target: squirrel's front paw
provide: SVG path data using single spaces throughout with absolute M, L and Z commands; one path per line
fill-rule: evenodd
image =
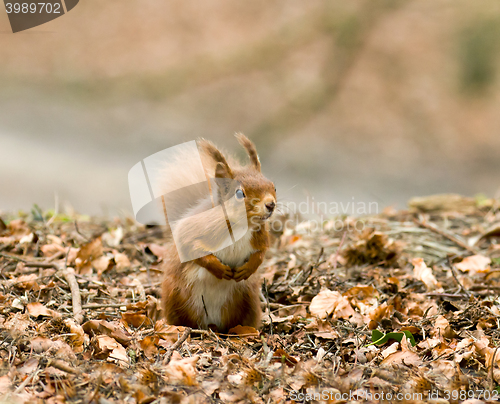
M 224 264 L 221 263 L 216 269 L 212 271 L 213 275 L 217 277 L 219 279 L 224 279 L 229 280 L 233 279 L 233 273 L 232 269 L 228 266 Z
M 233 279 L 237 282 L 248 279 L 255 271 L 257 269 L 248 265 L 248 263 L 245 263 L 245 264 L 239 267 L 235 268 L 232 279 Z

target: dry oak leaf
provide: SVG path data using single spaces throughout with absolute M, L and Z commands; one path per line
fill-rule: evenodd
M 66 250 L 62 245 L 55 243 L 50 243 L 52 244 L 47 244 L 40 247 L 40 249 L 45 257 L 52 257 L 60 253 L 66 253 L 67 248 Z
M 75 261 L 78 273 L 82 274 L 86 274 L 91 273 L 91 262 L 97 259 L 103 255 L 103 248 L 102 241 L 100 237 L 99 237 L 82 246 L 77 253 Z
M 91 266 L 96 270 L 98 275 L 100 275 L 111 267 L 111 258 L 104 256 L 102 256 L 92 261 Z
M 28 303 L 26 307 L 28 312 L 31 316 L 36 318 L 37 317 L 42 316 L 56 318 L 61 317 L 61 314 L 53 310 L 47 308 L 42 304 L 38 302 L 34 302 L 32 303 Z
M 478 254 L 464 258 L 461 262 L 455 265 L 459 269 L 463 272 L 468 272 L 472 276 L 478 273 L 485 273 L 490 271 L 491 259 L 483 255 Z
M 427 266 L 422 258 L 414 258 L 411 262 L 414 266 L 414 272 L 413 276 L 424 283 L 428 290 L 434 290 L 442 287 L 441 286 L 434 276 L 431 268 L 427 267 Z
M 141 348 L 144 352 L 145 356 L 149 359 L 152 359 L 157 355 L 158 351 L 157 345 L 159 341 L 159 337 L 157 336 L 147 336 L 139 342 Z
M 121 312 L 122 320 L 126 325 L 131 325 L 137 328 L 139 327 L 152 325 L 152 321 L 144 314 L 139 313 L 139 312 L 128 311 L 126 312 Z
M 454 338 L 452 337 L 456 335 L 455 334 L 450 325 L 448 321 L 444 316 L 440 315 L 439 315 L 434 322 L 434 326 L 432 332 L 431 330 L 431 335 L 436 338 Z
M 279 348 L 274 351 L 272 359 L 272 362 L 283 363 L 285 363 L 287 366 L 292 367 L 296 365 L 299 361 L 295 358 L 291 356 L 286 352 L 283 349 Z
M 178 360 L 173 358 L 165 368 L 164 370 L 164 374 L 168 379 L 169 383 L 191 386 L 197 385 L 196 376 L 196 364 L 200 356 L 195 355 L 195 356 Z
M 6 394 L 10 392 L 10 388 L 11 384 L 10 377 L 7 375 L 0 377 L 0 393 L 1 395 Z
M 18 277 L 15 281 L 15 287 L 19 289 L 26 290 L 36 291 L 40 290 L 40 288 L 37 282 L 38 277 L 37 274 L 30 274 L 28 275 L 22 275 Z
M 163 340 L 166 340 L 170 344 L 174 344 L 185 331 L 186 329 L 185 327 L 181 326 L 168 325 L 165 320 L 166 319 L 161 319 L 156 322 L 154 326 L 155 333 Z
M 15 314 L 8 318 L 8 320 L 3 324 L 3 328 L 9 332 L 12 337 L 16 338 L 24 334 L 29 326 L 33 323 L 29 318 L 29 314 L 27 313 L 23 314 L 19 313 L 15 313 Z
M 50 339 L 43 337 L 36 337 L 31 340 L 31 347 L 32 351 L 39 354 L 46 353 L 59 359 L 65 360 L 70 362 L 76 360 L 76 356 L 73 350 L 65 341 L 59 340 L 54 341 Z
M 335 340 L 339 338 L 339 334 L 332 326 L 328 320 L 322 320 L 318 318 L 314 318 L 311 323 L 305 326 L 305 330 L 312 331 L 315 336 L 325 339 L 333 339 Z
M 99 348 L 103 351 L 110 351 L 110 353 L 107 360 L 110 362 L 116 362 L 120 365 L 129 365 L 129 358 L 125 348 L 113 338 L 109 337 L 105 335 L 98 335 L 97 338 L 97 343 Z
M 411 351 L 407 350 L 408 351 L 400 351 L 392 352 L 388 355 L 381 361 L 380 365 L 402 365 L 403 363 L 406 365 L 421 366 L 422 362 L 419 356 L 415 353 Z M 392 345 L 399 345 L 399 343 L 396 343 Z M 386 349 L 388 349 L 392 347 L 392 346 Z
M 108 322 L 104 320 L 91 320 L 81 325 L 84 332 L 92 336 L 101 334 L 106 335 L 117 340 L 121 344 L 125 346 L 129 345 L 132 338 L 124 329 L 122 324 L 112 322 Z
M 12 220 L 7 226 L 8 232 L 13 236 L 20 239 L 23 236 L 30 235 L 31 231 L 27 224 L 21 219 L 15 219 L 17 220 Z
M 391 316 L 394 311 L 394 306 L 391 304 L 388 305 L 386 301 L 384 303 L 372 310 L 369 314 L 369 318 L 370 320 L 369 325 L 369 329 L 372 330 L 378 327 L 378 326 L 382 319 Z
M 72 319 L 68 318 L 63 321 L 65 325 L 69 328 L 71 334 L 70 336 L 70 340 L 73 346 L 73 350 L 77 353 L 83 352 L 83 346 L 89 344 L 89 337 L 85 333 L 82 327 Z
M 237 326 L 232 328 L 228 331 L 228 334 L 232 334 L 242 336 L 248 337 L 251 336 L 259 336 L 259 332 L 254 327 L 237 325 L 239 326 Z
M 341 293 L 327 289 L 320 291 L 311 301 L 309 306 L 309 310 L 312 314 L 321 318 L 326 318 L 333 313 L 335 318 L 348 318 L 356 313 L 347 299 Z
M 131 264 L 129 259 L 126 254 L 120 253 L 116 253 L 114 256 L 114 260 L 116 264 L 116 268 L 118 271 L 122 271 L 128 268 L 130 268 Z

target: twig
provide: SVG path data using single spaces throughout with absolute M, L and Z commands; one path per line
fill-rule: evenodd
M 496 354 L 498 349 L 500 348 L 500 346 L 497 346 L 495 349 L 492 359 L 490 367 L 489 375 L 490 377 L 490 391 L 493 391 L 494 387 L 494 372 L 493 372 Z
M 268 292 L 267 283 L 266 279 L 264 279 L 264 283 L 265 297 L 267 305 L 267 309 L 269 314 L 270 326 L 270 335 L 273 335 L 273 321 L 271 316 L 271 312 L 269 302 L 269 296 Z
M 89 242 L 90 240 L 90 239 L 81 233 L 78 226 L 77 220 L 75 220 L 74 225 L 77 233 L 81 236 L 87 241 L 85 242 Z
M 345 231 L 339 244 L 339 246 L 337 249 L 336 254 L 334 258 L 333 269 L 336 270 L 338 262 L 338 257 L 344 242 L 346 237 L 347 231 Z
M 51 366 L 62 371 L 72 374 L 79 374 L 82 372 L 81 371 L 72 367 L 67 363 L 64 361 L 57 359 L 50 359 L 47 364 L 47 367 Z
M 15 395 L 20 394 L 23 389 L 40 373 L 41 369 L 39 368 L 37 368 L 34 372 L 25 379 L 14 392 L 13 394 Z
M 77 283 L 75 275 L 73 268 L 68 268 L 61 270 L 62 274 L 66 280 L 70 288 L 72 297 L 72 308 L 75 321 L 79 324 L 82 324 L 83 320 L 81 297 L 78 283 Z
M 170 362 L 172 356 L 174 351 L 179 348 L 182 344 L 189 336 L 191 332 L 191 328 L 186 328 L 186 329 L 182 335 L 168 351 L 164 359 L 163 364 L 166 365 Z
M 35 262 L 25 262 L 25 267 L 42 268 L 46 269 L 49 268 L 55 268 L 54 264 L 53 263 L 49 263 L 39 262 L 41 263 Z
M 115 308 L 126 307 L 126 306 L 131 303 L 112 303 L 108 304 L 85 304 L 81 307 L 84 309 L 88 309 L 107 308 Z
M 474 254 L 478 254 L 478 251 L 473 248 L 469 246 L 465 243 L 458 239 L 454 236 L 443 231 L 427 223 L 421 221 L 415 218 L 413 218 L 413 220 L 416 224 L 433 232 L 434 232 L 439 235 L 446 238 L 462 248 Z
M 453 276 L 458 285 L 459 285 L 460 291 L 462 291 L 469 297 L 471 296 L 470 292 L 467 290 L 459 280 L 452 262 L 451 261 L 450 257 L 448 257 L 448 263 Z
M 20 257 L 3 253 L 0 252 L 0 256 L 4 256 L 3 257 L 18 261 L 25 263 L 26 263 L 26 260 Z

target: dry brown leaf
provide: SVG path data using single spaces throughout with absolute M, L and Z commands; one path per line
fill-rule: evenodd
M 378 293 L 374 287 L 370 285 L 358 285 L 349 289 L 345 292 L 344 291 L 343 296 L 350 298 L 354 298 L 360 301 L 364 301 L 368 299 L 378 295 Z
M 84 344 L 88 344 L 89 340 L 88 336 L 85 333 L 82 327 L 73 320 L 68 318 L 64 320 L 64 324 L 69 328 L 71 334 L 70 336 L 70 340 L 73 346 L 73 350 L 77 353 L 83 352 Z
M 258 336 L 259 332 L 253 327 L 248 326 L 244 326 L 238 325 L 238 326 L 231 328 L 228 332 L 228 334 L 233 334 L 241 336 Z
M 102 256 L 92 261 L 91 262 L 92 267 L 96 270 L 98 275 L 100 276 L 100 275 L 111 267 L 111 258 L 110 258 L 106 256 Z
M 10 392 L 10 389 L 11 383 L 9 375 L 3 375 L 5 376 L 0 376 L 0 394 L 6 394 Z
M 413 277 L 423 282 L 426 286 L 428 290 L 434 290 L 442 288 L 440 284 L 436 279 L 433 274 L 432 269 L 427 266 L 422 258 L 415 258 L 411 261 L 414 266 L 414 272 Z
M 295 358 L 291 356 L 286 352 L 283 349 L 279 348 L 274 351 L 273 356 L 273 362 L 284 363 L 288 366 L 291 367 L 295 366 L 299 361 Z
M 102 241 L 100 237 L 99 237 L 85 244 L 81 247 L 77 253 L 77 256 L 75 260 L 77 271 L 82 274 L 88 274 L 91 267 L 91 261 L 95 260 L 103 255 L 103 250 Z
M 19 313 L 14 313 L 16 314 L 10 316 L 3 326 L 13 337 L 18 337 L 24 334 L 30 325 L 32 324 L 29 318 L 29 314 L 27 313 L 23 314 Z
M 18 288 L 24 290 L 29 290 L 36 291 L 40 290 L 40 288 L 37 282 L 39 277 L 35 274 L 30 274 L 28 275 L 22 275 L 17 278 L 15 284 L 16 288 Z
M 194 356 L 192 357 L 186 358 L 178 360 L 172 359 L 168 365 L 164 368 L 164 373 L 170 383 L 191 386 L 197 385 L 196 374 L 197 374 L 195 366 L 200 356 Z
M 158 351 L 157 345 L 159 341 L 159 337 L 157 336 L 147 336 L 139 342 L 141 349 L 143 350 L 146 357 L 152 359 L 157 355 Z
M 8 231 L 11 235 L 16 237 L 18 239 L 31 233 L 31 231 L 28 225 L 21 219 L 15 219 L 10 222 L 7 226 Z
M 76 359 L 76 355 L 70 346 L 65 342 L 61 340 L 53 340 L 43 337 L 38 336 L 31 340 L 31 348 L 33 352 L 41 354 L 46 353 L 57 358 L 67 361 L 73 361 Z
M 140 327 L 145 327 L 153 324 L 152 323 L 152 322 L 146 315 L 139 312 L 135 312 L 127 311 L 128 312 L 123 312 L 121 313 L 122 319 L 125 323 L 133 326 L 137 328 Z
M 339 335 L 337 331 L 333 328 L 329 321 L 325 320 L 322 320 L 318 318 L 314 318 L 308 325 L 306 325 L 305 329 L 313 332 L 315 336 L 325 339 L 338 339 Z
M 475 255 L 467 257 L 460 262 L 454 265 L 463 272 L 468 272 L 472 277 L 478 273 L 486 273 L 490 271 L 491 259 L 483 255 Z
M 103 334 L 115 339 L 121 344 L 125 346 L 129 345 L 132 338 L 130 334 L 124 329 L 123 325 L 117 322 L 108 322 L 104 320 L 91 320 L 85 323 L 84 323 L 82 327 L 83 331 L 91 336 Z
M 434 326 L 431 335 L 435 337 L 436 338 L 452 338 L 455 334 L 452 329 L 448 321 L 444 316 L 440 315 L 441 316 L 438 316 L 434 322 Z
M 368 326 L 370 330 L 376 329 L 380 323 L 383 318 L 386 318 L 390 316 L 394 312 L 394 308 L 393 305 L 388 305 L 386 301 L 384 303 L 372 310 L 369 314 L 370 321 Z
M 125 348 L 113 338 L 109 337 L 106 335 L 100 335 L 96 337 L 98 347 L 103 351 L 109 351 L 108 361 L 117 363 L 120 366 L 128 366 L 130 359 L 128 356 Z
M 340 293 L 336 291 L 332 291 L 327 289 L 322 291 L 316 296 L 313 298 L 309 307 L 310 313 L 323 319 L 327 317 L 332 314 L 339 303 L 344 298 Z
M 128 258 L 125 254 L 121 253 L 118 253 L 114 255 L 114 259 L 116 264 L 116 268 L 118 271 L 122 271 L 126 269 L 130 268 L 131 264 Z
M 67 249 L 62 246 L 62 245 L 55 243 L 50 243 L 52 244 L 47 244 L 40 247 L 40 249 L 45 257 L 50 257 L 48 258 L 55 256 L 56 254 L 63 253 L 65 254 Z
M 38 302 L 34 302 L 32 303 L 28 303 L 26 307 L 28 312 L 31 316 L 36 317 L 42 316 L 56 318 L 61 317 L 61 314 L 60 314 L 53 310 L 46 308 L 45 306 Z
M 187 327 L 168 325 L 164 319 L 163 319 L 156 322 L 154 328 L 155 332 L 161 339 L 165 340 L 170 344 L 174 344 L 185 331 Z
M 422 365 L 422 361 L 418 355 L 411 351 L 407 350 L 405 351 L 398 351 L 390 354 L 382 360 L 380 364 L 388 366 L 389 365 L 393 366 L 394 365 L 403 365 L 401 364 L 409 365 L 418 366 Z M 394 344 L 399 345 L 399 342 Z

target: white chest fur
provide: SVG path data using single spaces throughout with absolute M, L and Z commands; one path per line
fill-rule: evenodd
M 237 282 L 233 280 L 223 280 L 218 279 L 203 267 L 194 264 L 193 270 L 189 271 L 187 281 L 192 286 L 190 301 L 191 308 L 196 312 L 199 318 L 203 319 L 202 324 L 199 324 L 200 327 L 206 327 L 211 324 L 215 324 L 218 328 L 222 327 L 222 318 L 221 314 L 223 306 L 229 301 L 237 289 L 245 286 L 245 281 Z M 242 265 L 247 258 L 254 252 L 250 244 L 250 240 L 252 235 L 250 231 L 245 236 L 234 244 L 214 254 L 225 264 L 233 268 Z
M 242 265 L 245 261 L 254 251 L 252 247 L 250 242 L 252 237 L 252 232 L 249 230 L 242 238 L 237 241 L 232 245 L 221 250 L 213 254 L 222 261 L 221 262 L 233 268 L 237 267 Z

